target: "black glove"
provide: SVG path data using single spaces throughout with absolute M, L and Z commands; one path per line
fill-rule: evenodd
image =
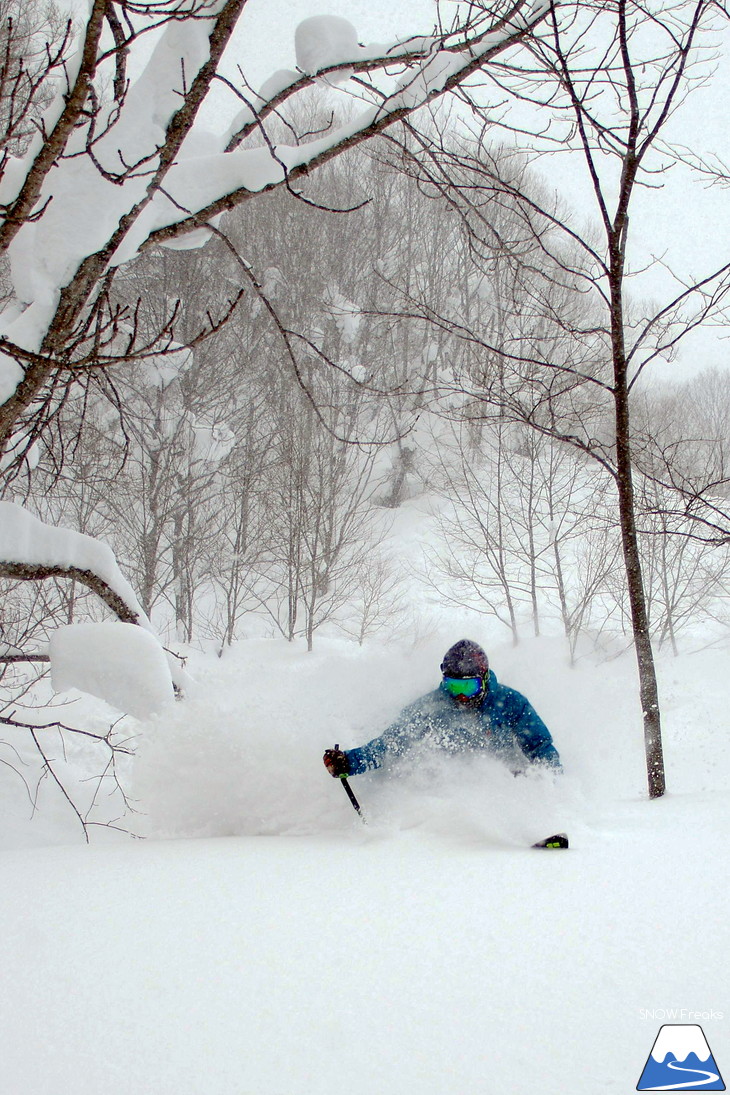
M 349 765 L 346 754 L 338 748 L 326 750 L 323 756 L 323 763 L 333 777 L 337 778 L 349 775 Z

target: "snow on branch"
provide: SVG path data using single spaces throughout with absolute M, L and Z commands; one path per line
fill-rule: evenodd
M 255 132 L 262 122 L 298 92 L 311 85 L 313 75 L 333 85 L 354 75 L 396 69 L 416 75 L 438 55 L 460 54 L 463 62 L 474 62 L 474 66 L 461 73 L 461 80 L 492 57 L 523 37 L 546 16 L 550 5 L 544 0 L 538 0 L 530 6 L 523 0 L 516 0 L 502 17 L 491 17 L 487 9 L 475 14 L 456 31 L 438 36 L 416 36 L 389 44 L 358 45 L 356 30 L 346 20 L 328 16 L 315 16 L 300 23 L 296 31 L 298 71 L 280 70 L 273 74 L 247 104 L 233 128 L 225 151 L 230 151 Z M 453 72 L 457 71 L 460 62 L 456 58 Z
M 107 623 L 68 624 L 55 630 L 49 644 L 52 682 L 55 691 L 64 692 L 74 688 L 92 695 L 137 718 L 143 719 L 157 713 L 174 699 L 173 685 L 164 651 L 152 634 L 128 623 Z
M 35 564 L 0 561 L 0 577 L 18 581 L 40 581 L 50 578 L 58 578 L 76 581 L 95 593 L 118 617 L 121 621 L 136 624 L 138 620 L 138 614 L 130 609 L 122 598 L 117 594 L 93 571 L 72 566 L 49 566 Z
M 43 580 L 50 577 L 74 579 L 90 589 L 102 599 L 121 621 L 143 625 L 150 631 L 152 627 L 138 602 L 131 586 L 123 576 L 110 547 L 94 538 L 70 529 L 52 526 L 43 522 L 17 504 L 2 501 L 0 505 L 0 576 L 16 580 Z
M 256 194 L 293 181 L 352 146 L 370 138 L 451 89 L 529 32 L 549 10 L 546 1 L 513 0 L 492 12 L 470 7 L 467 19 L 451 32 L 362 47 L 350 22 L 326 15 L 303 21 L 295 36 L 299 70 L 275 74 L 256 95 L 242 78 L 240 88 L 219 73 L 224 51 L 243 17 L 246 0 L 186 0 L 185 4 L 124 5 L 123 18 L 111 0 L 89 0 L 89 15 L 76 40 L 67 44 L 61 61 L 49 50 L 48 83 L 56 90 L 50 107 L 36 119 L 37 136 L 22 154 L 7 157 L 0 169 L 0 253 L 8 259 L 14 297 L 0 316 L 0 446 L 6 443 L 17 423 L 62 366 L 53 363 L 76 359 L 78 333 L 103 300 L 103 284 L 110 271 L 153 244 L 197 246 L 208 237 L 207 223 Z M 292 97 L 312 84 L 342 82 L 358 74 L 357 94 L 369 104 L 353 122 L 299 146 L 273 145 L 262 125 Z M 223 117 L 230 89 L 236 91 L 237 103 L 224 133 L 205 133 L 198 115 L 215 87 L 215 114 Z M 259 147 L 240 147 L 245 137 L 257 142 Z M 136 72 L 133 82 L 121 77 Z
M 371 138 L 457 86 L 494 57 L 525 36 L 546 14 L 549 6 L 542 1 L 528 9 L 519 1 L 497 30 L 477 35 L 467 46 L 454 53 L 451 46 L 439 47 L 437 39 L 418 39 L 418 49 L 406 51 L 404 47 L 387 47 L 378 59 L 340 61 L 318 69 L 319 76 L 331 76 L 339 71 L 363 72 L 386 68 L 397 60 L 406 66 L 391 93 L 377 95 L 378 103 L 362 111 L 356 118 L 321 138 L 294 146 L 281 145 L 236 151 L 236 145 L 261 125 L 262 121 L 311 80 L 308 76 L 286 83 L 269 101 L 258 104 L 251 120 L 229 142 L 227 152 L 173 167 L 166 179 L 164 194 L 160 194 L 115 258 L 127 257 L 127 247 L 136 251 L 150 245 L 166 243 L 201 226 L 258 193 L 301 178 L 348 149 Z M 180 209 L 188 209 L 188 216 L 180 218 Z
M 183 688 L 187 681 L 185 674 L 165 652 L 129 584 L 122 574 L 111 548 L 94 538 L 70 529 L 48 525 L 14 503 L 0 501 L 0 577 L 23 581 L 41 581 L 50 577 L 76 580 L 94 592 L 118 617 L 119 623 L 70 625 L 55 630 L 50 642 L 50 656 L 54 685 L 59 691 L 75 687 L 94 695 L 129 713 L 144 717 L 157 710 L 173 695 L 173 684 Z

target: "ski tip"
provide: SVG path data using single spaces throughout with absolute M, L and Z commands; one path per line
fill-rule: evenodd
M 544 839 L 532 845 L 532 848 L 547 849 L 565 849 L 569 848 L 569 840 L 567 834 L 563 833 L 558 833 Z

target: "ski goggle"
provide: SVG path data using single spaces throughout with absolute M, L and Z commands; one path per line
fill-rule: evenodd
M 482 691 L 482 677 L 459 678 L 443 677 L 441 688 L 453 697 L 474 698 Z

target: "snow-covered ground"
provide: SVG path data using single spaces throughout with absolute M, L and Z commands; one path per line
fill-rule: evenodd
M 320 762 L 325 746 L 360 744 L 435 680 L 444 646 L 464 635 L 486 639 L 473 622 L 444 619 L 414 646 L 320 640 L 312 654 L 275 640 L 242 642 L 222 659 L 197 654 L 188 667 L 196 683 L 187 700 L 141 727 L 132 788 L 140 810 L 132 825 L 149 839 L 70 845 L 75 833 L 38 817 L 23 830 L 26 845 L 36 824 L 42 844 L 3 851 L 0 932 L 4 989 L 0 1014 L 1 1090 L 9 1095 L 416 1095 L 560 1095 L 567 1091 L 631 1093 L 663 1022 L 701 1023 L 720 1070 L 730 1073 L 730 1003 L 728 999 L 727 836 L 730 823 L 727 650 L 712 650 L 661 660 L 669 794 L 655 803 L 645 797 L 640 723 L 631 655 L 582 661 L 571 670 L 560 639 L 531 640 L 513 648 L 487 641 L 499 679 L 524 691 L 551 728 L 567 769 L 557 789 L 539 779 L 515 779 L 492 762 L 439 764 L 433 758 L 396 781 L 373 775 L 352 781 L 370 821 L 364 827 Z M 570 852 L 534 852 L 526 846 L 556 822 L 572 834 Z
M 561 641 L 554 637 L 505 648 L 479 621 L 438 613 L 412 640 L 363 646 L 319 637 L 314 654 L 273 640 L 249 640 L 224 656 L 191 655 L 189 697 L 146 721 L 127 720 L 138 747 L 130 788 L 139 812 L 126 821 L 141 841 L 104 829 L 100 843 L 81 845 L 76 820 L 50 779 L 43 784 L 35 813 L 14 745 L 0 754 L 0 863 L 4 884 L 0 893 L 0 1095 L 553 1095 L 633 1091 L 662 1022 L 701 1023 L 718 1065 L 730 1074 L 730 1004 L 728 998 L 727 837 L 730 819 L 729 677 L 727 647 L 660 660 L 669 795 L 647 802 L 633 659 L 630 654 L 585 658 L 571 670 Z M 491 761 L 427 758 L 397 779 L 378 774 L 353 781 L 369 820 L 364 827 L 320 762 L 325 746 L 359 744 L 388 723 L 402 705 L 434 685 L 445 646 L 466 635 L 486 643 L 499 679 L 526 692 L 553 732 L 567 770 L 563 779 L 515 778 Z M 11 255 L 19 308 L 6 315 L 6 333 L 34 348 L 76 263 L 97 247 L 114 219 L 138 199 L 144 176 L 132 177 L 132 195 L 72 159 L 46 180 L 54 203 L 18 236 Z M 163 114 L 177 108 L 178 47 L 129 94 L 128 161 L 156 145 Z M 212 172 L 182 159 L 169 179 L 200 206 L 234 183 L 225 171 L 249 163 L 251 187 L 280 176 L 281 160 L 219 151 Z M 317 11 L 291 0 L 253 0 L 260 14 L 261 78 L 295 61 L 295 23 Z M 680 207 L 670 181 L 640 216 L 645 254 L 665 253 L 667 209 Z M 668 255 L 683 271 L 711 269 L 706 231 L 675 233 L 681 252 Z M 340 0 L 334 13 L 352 19 L 357 33 L 327 20 L 339 60 L 369 28 Z M 709 82 L 701 132 L 728 134 L 723 98 Z M 358 7 L 377 16 L 371 33 L 400 33 L 399 13 L 379 2 Z M 173 215 L 158 203 L 116 259 L 132 255 L 148 231 Z M 570 852 L 535 852 L 529 843 L 560 827 L 571 833 Z M 41 536 L 35 523 L 26 538 L 61 566 L 59 536 Z M 97 701 L 72 699 L 98 728 L 116 717 Z M 5 360 L 5 396 L 20 380 L 19 367 Z M 424 71 L 422 91 L 444 79 L 446 68 Z M 123 123 L 106 146 L 116 164 Z M 697 200 L 689 211 L 709 222 L 708 206 Z M 191 30 L 191 53 L 201 45 L 202 24 Z M 7 169 L 4 183 L 18 187 L 23 173 Z M 84 776 L 83 750 L 66 758 Z M 60 656 L 80 663 L 61 637 Z M 59 686 L 79 682 L 60 667 Z

